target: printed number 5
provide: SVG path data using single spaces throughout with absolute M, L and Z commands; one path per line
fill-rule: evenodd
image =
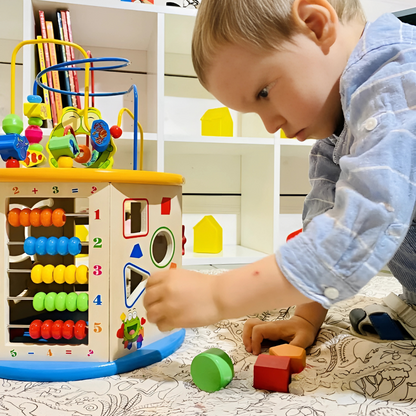
M 94 323 L 94 332 L 99 333 L 102 331 L 101 323 Z

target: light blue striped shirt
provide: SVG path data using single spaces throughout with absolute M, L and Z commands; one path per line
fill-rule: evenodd
M 341 135 L 317 141 L 311 150 L 309 174 L 312 188 L 304 203 L 304 231 L 279 249 L 276 255 L 279 266 L 289 282 L 305 295 L 328 308 L 335 302 L 351 297 L 374 276 L 393 258 L 389 265 L 395 275 L 406 289 L 416 293 L 416 223 L 411 224 L 415 214 L 416 192 L 416 26 L 402 24 L 394 15 L 386 14 L 375 21 L 367 24 L 362 37 L 351 55 L 341 78 L 340 89 L 345 125 Z

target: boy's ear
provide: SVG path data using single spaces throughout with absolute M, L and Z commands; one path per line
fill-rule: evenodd
M 332 6 L 325 0 L 295 0 L 292 6 L 292 15 L 295 23 L 302 33 L 306 33 L 318 44 L 326 49 L 332 46 L 336 39 L 337 35 L 337 31 L 338 17 L 336 12 Z

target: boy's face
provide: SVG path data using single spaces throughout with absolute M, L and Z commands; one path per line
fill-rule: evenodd
M 348 58 L 347 54 L 336 44 L 328 51 L 322 49 L 306 35 L 298 34 L 293 38 L 294 43 L 285 42 L 283 51 L 257 51 L 252 47 L 230 44 L 223 46 L 219 51 L 207 75 L 208 90 L 225 106 L 243 113 L 254 112 L 260 116 L 268 132 L 274 133 L 281 127 L 288 137 L 296 137 L 300 142 L 308 138 L 323 139 L 333 134 L 342 120 L 342 113 L 339 90 L 339 80 Z

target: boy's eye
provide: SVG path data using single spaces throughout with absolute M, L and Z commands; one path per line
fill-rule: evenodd
M 267 98 L 268 97 L 268 93 L 269 93 L 267 88 L 264 88 L 260 91 L 259 96 L 259 97 L 263 98 Z

